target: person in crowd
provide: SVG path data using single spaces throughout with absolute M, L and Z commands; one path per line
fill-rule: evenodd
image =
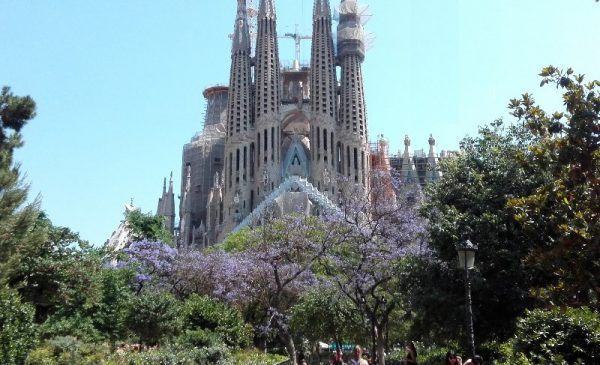
M 469 359 L 462 364 L 464 365 L 483 365 L 483 359 L 480 355 L 476 355 L 472 358 L 474 359 Z
M 297 361 L 298 365 L 307 365 L 305 356 L 303 352 L 299 352 L 297 356 Z
M 454 352 L 452 351 L 448 351 L 446 355 L 446 360 L 445 365 L 463 365 L 462 360 L 462 358 Z
M 332 363 L 334 365 L 344 365 L 345 363 L 341 349 L 337 349 L 333 356 Z
M 406 344 L 405 348 L 407 352 L 406 359 L 405 363 L 408 365 L 416 365 L 417 363 L 417 353 L 416 348 L 414 342 L 410 341 Z
M 351 360 L 350 361 L 350 365 L 369 365 L 367 361 L 361 357 L 363 352 L 362 349 L 359 345 L 356 345 L 353 351 L 353 356 Z

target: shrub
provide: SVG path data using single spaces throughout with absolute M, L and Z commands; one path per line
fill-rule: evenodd
M 57 363 L 54 354 L 53 350 L 48 346 L 43 346 L 35 349 L 30 352 L 25 362 L 25 365 L 56 365 Z
M 209 297 L 194 294 L 182 305 L 182 315 L 183 327 L 186 331 L 186 336 L 200 340 L 196 346 L 209 346 L 214 343 L 217 335 L 226 345 L 234 347 L 244 347 L 250 344 L 252 336 L 252 328 L 244 322 L 240 313 L 234 309 L 222 303 L 217 302 Z
M 230 364 L 229 359 L 230 354 L 229 350 L 226 346 L 222 345 L 203 348 L 191 348 L 172 345 L 168 345 L 160 348 L 141 352 L 132 352 L 128 353 L 118 352 L 110 356 L 110 364 L 121 365 L 143 365 L 150 364 L 173 365 L 199 365 Z
M 195 330 L 186 330 L 183 334 L 178 337 L 178 343 L 184 346 L 196 347 L 198 348 L 215 346 L 223 343 L 222 339 L 218 334 L 208 330 L 197 329 Z
M 0 363 L 5 365 L 20 364 L 24 361 L 28 353 L 33 346 L 35 337 L 34 308 L 28 304 L 22 303 L 19 294 L 11 289 L 5 288 L 0 290 Z
M 83 341 L 95 342 L 99 341 L 102 336 L 101 334 L 94 326 L 91 318 L 83 316 L 78 313 L 71 316 L 66 316 L 61 313 L 57 313 L 50 316 L 39 328 L 39 337 L 43 340 L 70 336 Z
M 140 295 L 132 299 L 132 303 L 127 318 L 127 323 L 128 327 L 133 333 L 137 335 L 141 343 L 152 346 L 157 344 L 162 340 L 171 337 L 177 331 L 177 320 L 179 309 L 179 303 L 171 294 L 165 293 L 157 293 L 146 291 Z
M 42 346 L 35 349 L 30 353 L 24 365 L 90 365 L 109 364 L 105 361 L 110 355 L 110 349 L 107 344 L 99 345 L 87 343 L 83 342 L 76 338 L 71 336 L 60 336 L 46 341 Z
M 274 364 L 278 364 L 290 358 L 282 355 L 274 354 L 266 354 L 257 350 L 242 350 L 233 353 L 231 357 L 227 361 L 227 365 L 255 365 Z
M 534 365 L 527 358 L 523 353 L 514 353 L 514 340 L 511 340 L 494 347 L 495 353 L 494 355 L 496 360 L 494 363 L 496 365 Z
M 504 351 L 504 363 L 535 364 L 595 364 L 600 363 L 600 314 L 585 308 L 568 308 L 564 310 L 556 308 L 550 310 L 544 310 L 538 309 L 527 312 L 526 316 L 518 321 L 517 330 L 513 340 L 506 345 Z

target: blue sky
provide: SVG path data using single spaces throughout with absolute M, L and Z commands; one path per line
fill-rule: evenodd
M 59 0 L 0 0 L 0 84 L 11 86 L 15 94 L 29 94 L 38 102 L 38 115 L 23 131 L 26 144 L 16 155 L 31 186 L 31 197 L 42 196 L 42 207 L 56 224 L 70 227 L 98 246 L 104 242 L 123 218 L 123 204 L 131 200 L 145 212 L 155 211 L 163 180 L 173 170 L 178 191 L 182 147 L 201 127 L 204 108 L 203 88 L 216 83 L 228 84 L 230 41 L 227 35 L 233 31 L 236 0 Z M 539 70 L 544 66 L 571 67 L 593 79 L 600 79 L 600 5 L 592 0 L 362 0 L 372 15 L 365 28 L 375 37 L 364 64 L 365 86 L 371 139 L 382 133 L 391 140 L 391 151 L 400 150 L 405 133 L 412 138 L 414 150 L 427 147 L 428 133 L 433 133 L 440 149 L 456 149 L 462 136 L 476 134 L 477 126 L 501 117 L 510 122 L 506 107 L 509 99 L 529 91 L 550 111 L 561 107 L 559 93 L 551 87 L 539 88 Z M 312 0 L 277 0 L 278 33 L 293 32 L 296 24 L 303 35 L 311 32 Z M 280 39 L 282 61 L 294 59 L 292 40 Z M 303 59 L 309 60 L 309 41 L 302 46 Z

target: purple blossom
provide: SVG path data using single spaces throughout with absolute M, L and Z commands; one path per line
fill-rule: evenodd
M 145 240 L 133 243 L 123 251 L 128 257 L 126 261 L 117 264 L 117 266 L 134 268 L 136 270 L 135 281 L 138 293 L 146 285 L 150 283 L 154 284 L 159 288 L 167 287 L 167 282 L 173 271 L 173 266 L 178 254 L 177 249 L 171 247 L 162 242 Z

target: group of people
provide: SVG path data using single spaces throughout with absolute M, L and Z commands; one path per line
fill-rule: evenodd
M 372 365 L 377 363 L 376 358 L 369 358 L 369 360 L 363 358 L 363 349 L 358 345 L 356 345 L 353 350 L 352 355 L 349 359 L 343 354 L 341 350 L 337 349 L 332 360 L 332 365 Z M 414 365 L 418 364 L 416 360 L 417 354 L 415 346 L 413 342 L 409 342 L 406 346 L 407 351 L 407 355 L 405 365 Z
M 483 360 L 481 356 L 477 355 L 474 356 L 473 359 L 469 359 L 463 362 L 462 358 L 458 355 L 452 351 L 448 351 L 446 355 L 446 360 L 445 365 L 483 365 Z
M 356 345 L 353 350 L 352 355 L 349 359 L 345 356 L 341 350 L 336 350 L 332 360 L 332 365 L 372 365 L 376 363 L 374 360 L 372 364 L 370 362 L 363 358 L 363 349 L 358 345 Z M 483 360 L 481 356 L 476 355 L 471 359 L 467 359 L 464 363 L 461 357 L 452 351 L 447 351 L 445 365 L 483 365 Z M 402 364 L 411 365 L 417 365 L 417 352 L 415 344 L 412 341 L 405 344 L 406 357 Z M 304 365 L 307 363 L 299 361 L 299 365 Z
M 343 354 L 341 350 L 336 350 L 334 357 L 332 361 L 332 365 L 369 365 L 369 362 L 363 358 L 363 352 L 362 348 L 358 345 L 356 345 L 353 350 L 351 358 L 349 359 Z

